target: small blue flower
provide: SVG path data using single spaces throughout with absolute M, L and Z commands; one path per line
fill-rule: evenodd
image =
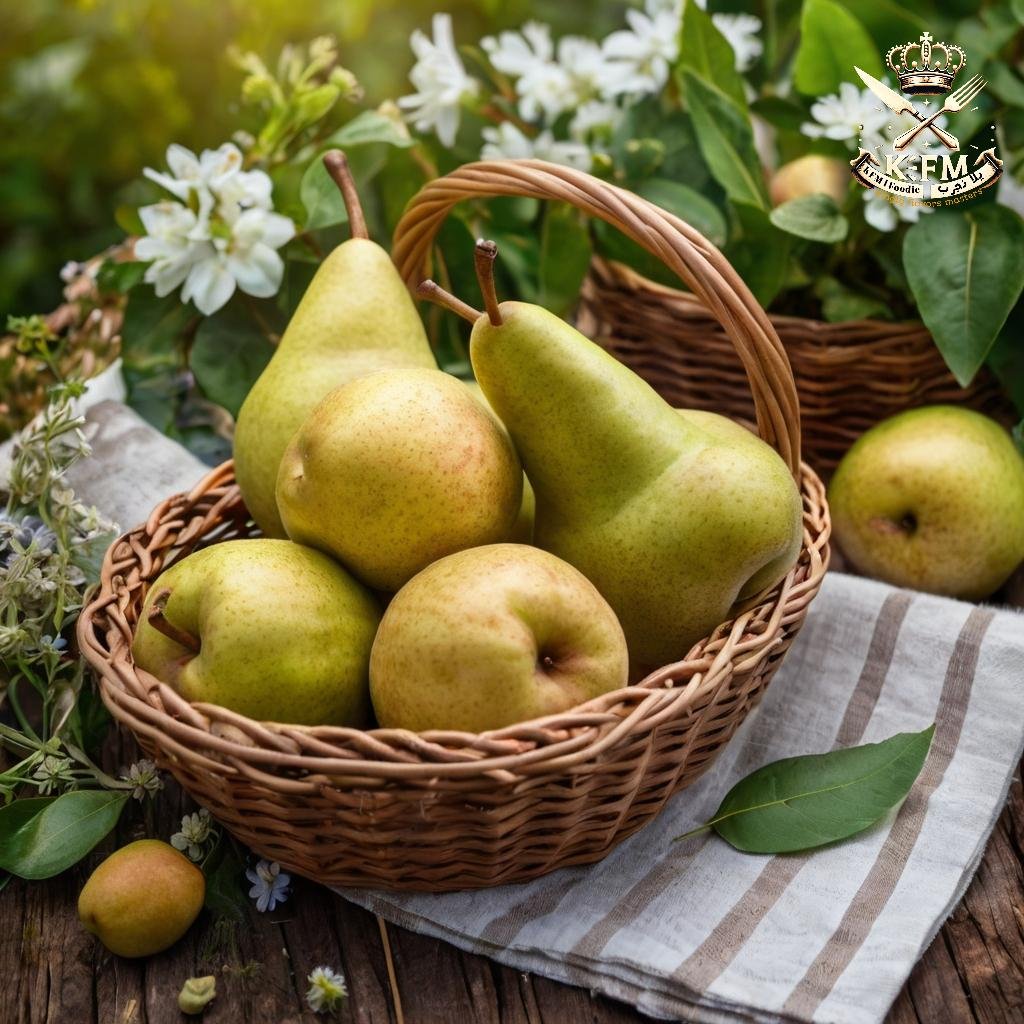
M 279 863 L 260 860 L 255 868 L 246 870 L 246 878 L 253 883 L 248 895 L 256 901 L 257 911 L 262 912 L 274 910 L 277 904 L 285 902 L 289 895 L 290 875 L 281 872 Z

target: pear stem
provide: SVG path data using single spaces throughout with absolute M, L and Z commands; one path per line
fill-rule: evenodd
M 195 654 L 200 652 L 200 642 L 194 635 L 183 629 L 174 625 L 165 618 L 164 610 L 171 593 L 171 589 L 165 589 L 155 597 L 148 614 L 148 622 L 161 633 Z
M 494 277 L 494 262 L 499 252 L 496 243 L 489 240 L 479 239 L 475 246 L 474 261 L 475 269 L 488 317 L 492 326 L 501 326 L 503 322 L 498 301 Z
M 342 196 L 350 224 L 351 237 L 356 238 L 369 238 L 365 217 L 348 161 L 343 151 L 336 149 L 326 152 L 322 159 L 328 173 L 337 186 Z
M 475 324 L 483 314 L 478 310 L 444 289 L 430 278 L 420 283 L 417 289 L 417 295 L 434 303 L 458 315 L 470 323 Z

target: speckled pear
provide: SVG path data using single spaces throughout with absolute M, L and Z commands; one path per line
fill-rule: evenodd
M 513 439 L 536 495 L 535 543 L 573 564 L 591 580 L 617 613 L 628 641 L 632 678 L 684 657 L 691 646 L 728 618 L 734 604 L 780 579 L 796 560 L 802 537 L 800 494 L 783 460 L 767 444 L 723 418 L 677 413 L 643 380 L 565 322 L 537 305 L 506 301 L 474 322 L 470 355 L 477 381 Z
M 258 538 L 222 542 L 192 553 L 159 576 L 148 592 L 132 648 L 136 664 L 176 689 L 187 700 L 219 704 L 254 719 L 296 724 L 365 726 L 369 713 L 368 670 L 370 651 L 381 613 L 374 596 L 324 553 L 285 540 Z
M 393 592 L 433 561 L 462 549 L 509 540 L 521 507 L 523 473 L 509 437 L 491 412 L 457 379 L 439 370 L 393 369 L 370 374 L 334 390 L 319 403 L 290 442 L 281 463 L 277 486 L 277 503 L 290 538 L 330 553 L 372 589 Z
M 391 367 L 436 367 L 418 312 L 387 252 L 368 237 L 343 155 L 334 150 L 324 159 L 345 193 L 353 237 L 336 247 L 321 264 L 302 298 L 269 364 L 251 389 L 239 413 L 234 440 L 235 471 L 245 504 L 266 535 L 284 538 L 285 532 L 274 500 L 279 463 L 289 440 L 315 405 L 333 388 L 376 370 Z

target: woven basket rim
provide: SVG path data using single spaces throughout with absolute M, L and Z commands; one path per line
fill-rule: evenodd
M 847 332 L 857 330 L 877 330 L 881 328 L 899 333 L 915 331 L 931 336 L 930 331 L 920 319 L 885 320 L 877 318 L 860 318 L 855 320 L 833 321 L 787 313 L 778 313 L 766 310 L 767 315 L 773 324 L 782 326 L 796 324 L 808 325 L 817 332 Z M 695 294 L 672 285 L 654 280 L 619 260 L 606 258 L 594 253 L 591 259 L 591 267 L 603 270 L 637 288 L 641 288 L 656 295 L 671 296 L 677 301 L 686 300 L 708 312 Z
M 517 723 L 483 733 L 442 730 L 416 733 L 409 730 L 260 722 L 218 705 L 187 701 L 161 680 L 136 666 L 130 649 L 134 630 L 123 574 L 145 549 L 144 537 L 166 535 L 168 526 L 188 523 L 186 510 L 212 492 L 224 491 L 215 504 L 218 513 L 233 507 L 244 510 L 230 460 L 208 473 L 190 492 L 168 498 L 155 508 L 146 522 L 123 535 L 106 551 L 99 589 L 80 614 L 77 633 L 81 655 L 100 676 L 102 697 L 115 718 L 129 718 L 135 731 L 159 731 L 162 738 L 195 753 L 200 749 L 237 767 L 242 762 L 332 776 L 365 776 L 380 779 L 454 778 L 529 769 L 531 761 L 568 768 L 593 758 L 642 719 L 652 723 L 678 713 L 702 691 L 720 686 L 723 678 L 761 660 L 778 639 L 788 605 L 815 596 L 827 566 L 829 526 L 823 484 L 809 466 L 802 466 L 805 529 L 800 557 L 782 581 L 746 602 L 741 611 L 691 648 L 684 659 L 652 672 L 640 682 L 600 696 L 561 713 Z M 295 749 L 299 736 L 329 748 L 362 750 L 368 757 L 311 756 Z M 189 553 L 204 534 L 193 529 L 191 539 L 173 549 L 175 562 Z M 768 607 L 772 612 L 762 632 L 750 635 L 746 629 Z M 111 608 L 125 617 L 123 623 L 110 622 Z M 134 601 L 137 611 L 148 589 L 146 585 Z M 673 685 L 677 676 L 686 679 L 682 686 Z

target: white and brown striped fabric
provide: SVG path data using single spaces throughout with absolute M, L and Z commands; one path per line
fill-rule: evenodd
M 346 896 L 397 924 L 437 936 L 515 967 L 605 992 L 659 1018 L 693 1021 L 814 1021 L 853 1024 L 881 1021 L 917 959 L 960 897 L 980 859 L 1024 746 L 1024 616 L 904 591 L 837 573 L 828 576 L 803 631 L 759 708 L 701 781 L 676 797 L 658 819 L 596 866 L 563 870 L 529 884 L 440 896 L 345 892 Z M 914 789 L 901 808 L 878 826 L 850 841 L 806 855 L 756 856 L 740 854 L 712 835 L 674 844 L 673 839 L 710 817 L 730 785 L 759 766 L 782 757 L 877 741 L 897 732 L 922 729 L 934 720 L 938 724 L 931 751 Z

